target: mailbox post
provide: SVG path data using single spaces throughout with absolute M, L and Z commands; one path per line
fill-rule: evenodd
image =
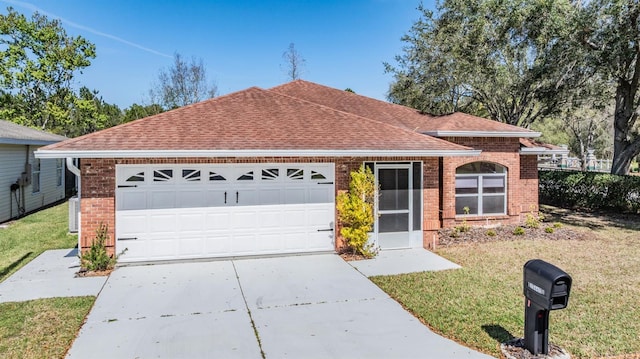
M 525 348 L 530 351 L 533 355 L 542 354 L 548 354 L 548 329 L 549 311 L 567 308 L 572 280 L 568 274 L 554 265 L 539 259 L 534 259 L 525 263 L 523 270 L 523 290 L 525 298 L 525 317 L 524 340 Z

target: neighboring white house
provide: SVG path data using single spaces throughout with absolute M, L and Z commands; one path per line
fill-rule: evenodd
M 0 120 L 0 223 L 10 220 L 65 198 L 65 164 L 63 159 L 38 159 L 34 157 L 34 151 L 43 146 L 59 142 L 67 138 L 65 137 L 37 130 L 6 121 Z

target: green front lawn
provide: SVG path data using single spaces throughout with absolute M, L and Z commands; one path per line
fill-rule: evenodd
M 63 358 L 95 300 L 95 297 L 71 297 L 42 299 L 23 302 L 0 303 L 0 358 Z M 0 229 L 0 283 L 4 280 L 46 250 L 73 248 L 77 243 L 77 236 L 67 234 L 68 205 L 65 203 L 25 217 L 10 224 L 8 228 Z
M 0 229 L 0 283 L 20 268 L 46 250 L 72 248 L 77 245 L 77 235 L 68 235 L 68 203 L 60 205 L 35 213 L 11 223 L 8 228 Z
M 574 280 L 568 308 L 550 312 L 549 341 L 567 349 L 575 358 L 589 358 L 640 353 L 640 304 L 640 228 L 622 228 L 610 222 L 599 222 L 597 226 L 593 226 L 596 239 L 580 241 L 576 240 L 532 240 L 498 241 L 487 243 L 460 244 L 441 248 L 437 253 L 463 266 L 463 269 L 437 272 L 416 273 L 404 275 L 372 277 L 372 280 L 435 331 L 463 344 L 495 356 L 500 354 L 499 343 L 514 337 L 523 337 L 524 315 L 524 298 L 522 292 L 522 267 L 528 259 L 538 258 L 551 262 L 569 273 Z M 584 226 L 576 230 L 589 230 Z
M 59 298 L 43 299 L 21 302 L 0 303 L 0 357 L 21 359 L 26 358 L 63 358 L 82 324 L 96 297 L 71 297 L 69 298 Z

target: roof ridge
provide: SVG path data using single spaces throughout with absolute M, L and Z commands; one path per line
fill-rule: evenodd
M 371 122 L 405 132 L 421 136 L 425 136 L 437 142 L 441 142 L 450 145 L 458 146 L 466 149 L 470 149 L 471 147 L 459 145 L 430 135 L 400 127 L 386 122 L 366 117 L 356 114 L 350 112 L 344 111 L 328 106 L 286 94 L 281 93 L 276 91 L 271 91 L 274 89 L 269 89 L 264 91 L 277 95 L 290 98 L 294 100 L 306 103 L 311 104 L 318 107 L 328 109 L 335 112 L 354 117 L 364 120 L 366 122 Z M 305 81 L 303 80 L 294 80 L 297 81 Z
M 301 79 L 297 79 L 287 83 L 276 86 L 269 89 L 267 91 L 276 90 L 282 87 L 295 83 L 309 84 L 323 88 L 332 91 L 340 91 L 345 92 L 346 95 L 351 96 L 355 96 L 359 97 L 364 98 L 369 101 L 375 101 L 383 104 L 389 106 L 398 107 L 405 111 L 409 111 L 419 115 L 426 116 L 432 118 L 436 116 L 430 114 L 422 113 L 416 109 L 402 105 L 397 104 L 390 102 L 381 100 L 363 95 L 359 94 L 355 92 L 351 92 L 342 90 L 325 85 L 306 80 Z

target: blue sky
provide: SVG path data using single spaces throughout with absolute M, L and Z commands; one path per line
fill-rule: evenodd
M 194 56 L 203 60 L 210 80 L 217 82 L 219 94 L 226 94 L 254 86 L 269 88 L 287 81 L 282 55 L 291 42 L 306 61 L 301 78 L 340 89 L 349 87 L 360 94 L 383 100 L 393 76 L 384 73 L 383 62 L 393 62 L 394 56 L 401 53 L 403 44 L 400 39 L 420 16 L 416 9 L 420 0 L 405 0 L 243 1 L 239 1 L 97 0 L 84 1 L 70 0 L 38 0 L 26 1 L 0 0 L 3 14 L 8 5 L 30 17 L 34 10 L 61 21 L 69 35 L 84 37 L 96 45 L 97 55 L 91 66 L 76 76 L 75 84 L 98 90 L 104 100 L 124 108 L 134 103 L 148 103 L 148 92 L 160 69 L 171 67 L 173 54 L 177 52 L 187 58 Z M 433 1 L 423 1 L 426 7 L 434 8 Z

